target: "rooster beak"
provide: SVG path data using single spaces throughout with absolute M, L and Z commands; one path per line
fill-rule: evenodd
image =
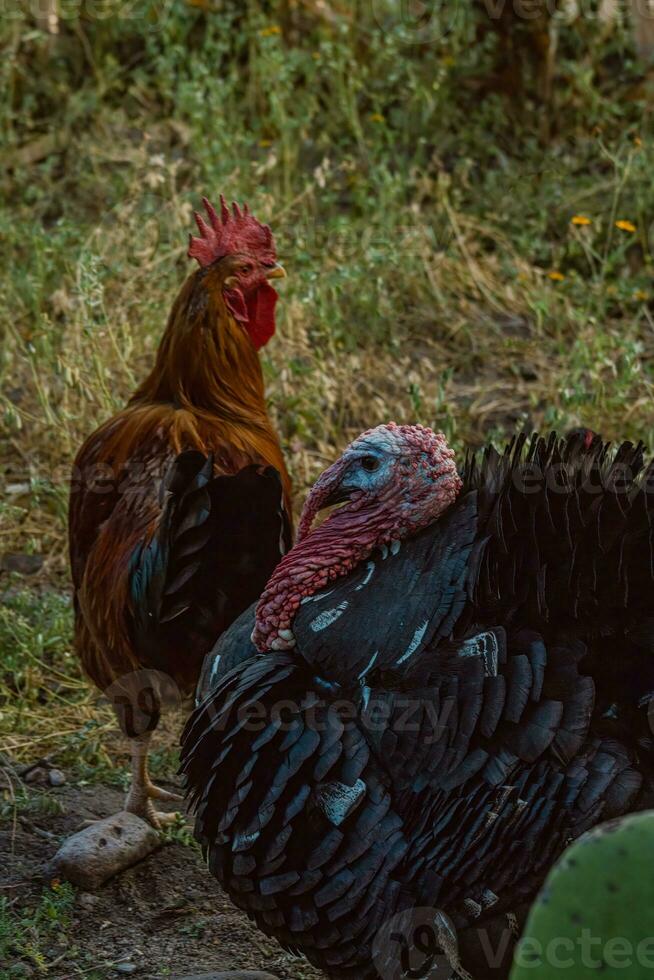
M 286 272 L 282 265 L 277 262 L 266 274 L 266 279 L 277 279 L 286 278 Z

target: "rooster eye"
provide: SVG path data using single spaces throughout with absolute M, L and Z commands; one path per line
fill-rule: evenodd
M 364 456 L 361 460 L 361 464 L 363 469 L 368 472 L 374 472 L 379 468 L 380 462 L 376 457 L 371 455 L 369 456 Z

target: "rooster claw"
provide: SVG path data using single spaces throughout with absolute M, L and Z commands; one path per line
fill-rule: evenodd
M 132 813 L 148 823 L 157 830 L 162 830 L 167 826 L 171 826 L 185 820 L 184 814 L 178 811 L 167 812 L 156 810 L 150 798 L 139 804 L 131 803 L 126 804 L 126 811 Z
M 184 818 L 179 812 L 163 812 L 155 809 L 153 800 L 168 802 L 182 802 L 184 798 L 177 793 L 159 788 L 147 778 L 133 783 L 128 794 L 124 809 L 137 815 L 157 829 L 161 829 L 165 826 L 173 824 Z
M 181 794 L 163 789 L 153 784 L 148 787 L 148 797 L 166 802 L 183 802 L 184 798 Z

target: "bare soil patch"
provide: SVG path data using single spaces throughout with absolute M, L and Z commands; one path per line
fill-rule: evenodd
M 322 976 L 303 960 L 286 955 L 275 942 L 264 937 L 232 904 L 207 871 L 197 848 L 176 842 L 167 843 L 136 866 L 106 884 L 97 894 L 76 893 L 70 924 L 45 952 L 46 960 L 41 967 L 18 955 L 13 962 L 0 964 L 0 977 L 45 975 L 54 980 L 83 977 L 97 980 L 130 975 L 143 980 L 225 970 L 255 969 L 268 971 L 283 980 L 315 980 Z M 98 785 L 83 787 L 65 786 L 48 790 L 62 813 L 15 818 L 0 825 L 0 893 L 16 909 L 35 907 L 50 879 L 48 864 L 62 840 L 79 829 L 84 820 L 107 816 L 121 808 L 124 797 L 118 789 Z

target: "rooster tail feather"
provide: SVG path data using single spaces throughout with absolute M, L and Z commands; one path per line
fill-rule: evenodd
M 276 564 L 291 544 L 291 526 L 284 504 L 283 487 L 279 472 L 270 466 L 251 464 L 233 474 L 213 476 L 214 458 L 192 450 L 176 456 L 163 482 L 161 515 L 154 534 L 134 549 L 130 569 L 130 589 L 134 644 L 141 662 L 170 673 L 172 659 L 182 656 L 187 664 L 202 654 L 220 633 L 259 597 Z
M 163 482 L 161 494 L 162 511 L 158 527 L 150 540 L 139 544 L 133 553 L 130 565 L 130 595 L 132 604 L 135 647 L 148 663 L 157 665 L 156 639 L 160 627 L 176 619 L 190 608 L 195 590 L 195 580 L 202 564 L 202 554 L 211 536 L 211 497 L 208 486 L 213 470 L 213 458 L 196 451 L 186 451 L 177 456 L 170 467 Z

